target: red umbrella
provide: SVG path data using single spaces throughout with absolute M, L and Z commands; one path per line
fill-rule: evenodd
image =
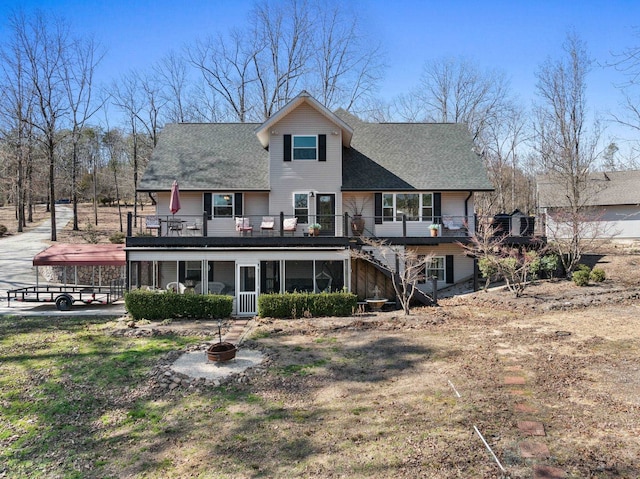
M 169 208 L 173 215 L 181 209 L 179 189 L 177 180 L 174 180 L 171 190 L 171 195 Z

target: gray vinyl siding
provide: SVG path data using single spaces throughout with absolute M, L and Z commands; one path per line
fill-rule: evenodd
M 293 193 L 313 192 L 327 194 L 331 193 L 336 195 L 336 214 L 343 214 L 340 205 L 341 172 L 342 150 L 340 129 L 313 108 L 306 104 L 302 104 L 273 126 L 269 145 L 270 161 L 270 183 L 271 189 L 269 211 L 275 214 L 282 211 L 287 216 L 293 214 Z M 326 161 L 294 160 L 287 162 L 283 162 L 283 138 L 284 134 L 297 135 L 326 135 L 327 157 Z M 315 213 L 315 204 L 311 200 L 310 209 L 311 216 Z

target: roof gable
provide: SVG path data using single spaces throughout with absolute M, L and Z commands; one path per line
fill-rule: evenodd
M 267 120 L 256 128 L 255 132 L 262 146 L 266 148 L 268 147 L 271 135 L 271 128 L 299 106 L 305 103 L 309 105 L 334 124 L 342 131 L 342 140 L 343 146 L 349 146 L 353 134 L 353 130 L 348 124 L 317 101 L 307 91 L 302 91 L 281 109 Z

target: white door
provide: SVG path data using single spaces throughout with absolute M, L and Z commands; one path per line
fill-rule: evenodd
M 258 281 L 259 276 L 258 271 L 259 266 L 255 264 L 246 265 L 238 264 L 236 278 L 236 290 L 237 312 L 237 316 L 255 316 L 257 313 L 257 297 L 259 288 Z

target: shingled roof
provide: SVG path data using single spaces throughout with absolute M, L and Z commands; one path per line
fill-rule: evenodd
M 258 124 L 254 123 L 214 123 L 210 124 L 169 124 L 163 129 L 148 166 L 138 186 L 138 191 L 169 191 L 174 180 L 178 179 L 181 191 L 224 190 L 241 190 L 252 191 L 269 190 L 268 165 L 269 155 L 259 142 L 254 131 Z
M 589 174 L 587 185 L 583 194 L 583 206 L 640 205 L 640 170 L 626 171 L 600 172 Z M 560 181 L 547 176 L 540 176 L 537 182 L 540 207 L 568 207 L 567 192 L 567 187 Z
M 493 190 L 481 158 L 474 150 L 474 146 L 466 125 L 449 123 L 371 123 L 363 122 L 342 110 L 335 113 L 340 116 L 354 128 L 351 148 L 343 148 L 343 190 L 461 190 L 488 191 Z
M 354 131 L 350 146 L 343 146 L 342 189 L 346 191 L 433 190 L 489 191 L 493 189 L 480 156 L 474 151 L 472 139 L 465 125 L 446 123 L 367 123 L 343 110 L 337 110 L 335 115 Z M 220 124 L 169 124 L 163 130 L 148 166 L 138 187 L 138 191 L 169 191 L 174 180 L 179 181 L 181 191 L 223 190 L 246 191 L 269 191 L 269 155 L 256 136 L 256 130 L 261 124 L 249 123 L 224 123 Z

